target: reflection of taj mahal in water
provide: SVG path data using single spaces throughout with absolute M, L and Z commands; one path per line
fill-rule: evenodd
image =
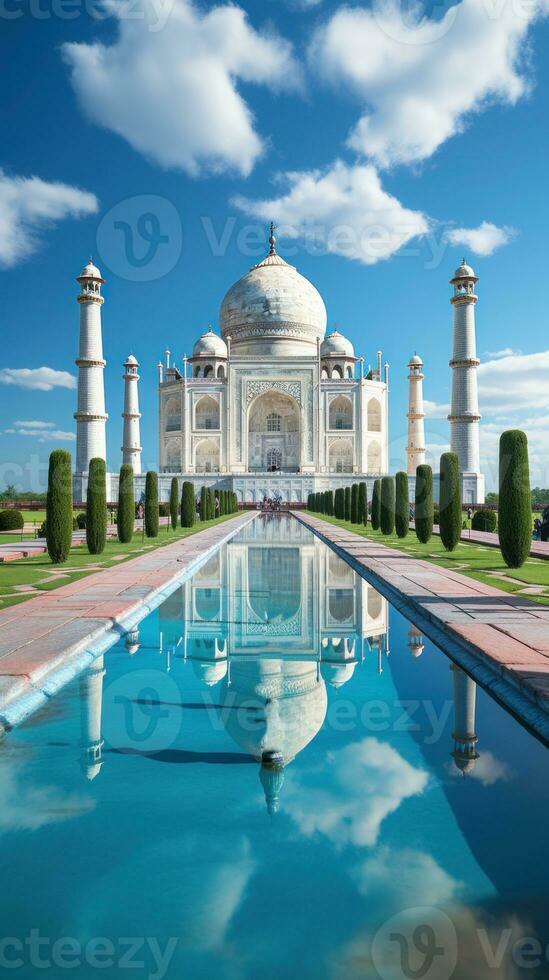
M 374 662 L 376 671 L 381 672 L 389 652 L 388 602 L 347 564 L 297 523 L 269 517 L 256 519 L 237 538 L 211 556 L 191 578 L 180 586 L 160 607 L 158 646 L 173 677 L 182 683 L 189 668 L 204 686 L 204 693 L 216 687 L 215 707 L 224 729 L 236 745 L 261 763 L 260 776 L 270 813 L 276 810 L 285 768 L 315 737 L 326 720 L 329 689 L 341 689 L 361 668 Z M 452 665 L 454 713 L 452 757 L 458 770 L 470 773 L 477 759 L 475 725 L 476 684 L 456 665 Z M 87 779 L 95 779 L 102 765 L 101 713 L 104 661 L 101 657 L 81 680 L 82 712 L 82 760 Z M 420 657 L 424 647 L 421 632 L 411 624 L 408 633 L 408 649 L 414 658 Z M 139 655 L 139 633 L 136 628 L 126 636 L 126 649 L 131 656 Z M 376 692 L 365 690 L 365 700 Z

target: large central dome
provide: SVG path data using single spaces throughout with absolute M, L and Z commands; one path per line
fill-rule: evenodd
M 313 285 L 275 252 L 275 238 L 271 235 L 270 252 L 263 261 L 256 265 L 230 288 L 221 304 L 220 315 L 220 329 L 225 342 L 230 336 L 232 349 L 238 354 L 259 356 L 273 354 L 278 356 L 293 355 L 309 355 L 316 352 L 317 339 L 322 340 L 325 334 L 327 319 L 326 308 L 320 295 Z

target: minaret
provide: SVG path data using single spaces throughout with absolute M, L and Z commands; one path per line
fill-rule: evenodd
M 452 754 L 457 768 L 464 774 L 472 770 L 479 756 L 476 750 L 477 738 L 475 731 L 476 684 L 457 664 L 452 664 L 454 695 L 454 731 L 452 737 L 454 741 L 454 750 Z
M 408 632 L 408 647 L 415 659 L 422 655 L 424 649 L 424 645 L 422 632 L 414 624 L 410 624 Z
M 417 466 L 425 463 L 425 446 L 423 392 L 423 383 L 424 375 L 422 370 L 423 366 L 422 359 L 415 353 L 408 363 L 409 371 L 409 409 L 407 414 L 408 422 L 408 443 L 406 448 L 407 456 L 407 472 L 409 476 L 415 476 Z
M 105 434 L 107 415 L 105 411 L 104 384 L 103 374 L 106 362 L 103 358 L 101 318 L 101 307 L 104 301 L 101 295 L 101 286 L 104 282 L 100 272 L 90 259 L 77 280 L 81 288 L 77 301 L 80 306 L 80 330 L 79 353 L 76 362 L 78 369 L 78 397 L 75 418 L 77 422 L 76 465 L 76 473 L 83 474 L 88 473 L 90 460 L 96 457 L 106 459 L 106 439 Z
M 101 655 L 83 675 L 80 680 L 81 726 L 81 762 L 82 770 L 88 780 L 93 780 L 98 774 L 102 765 L 102 751 L 103 741 L 101 735 L 101 726 L 103 679 L 105 672 L 103 655 Z
M 484 498 L 483 480 L 480 471 L 479 428 L 480 417 L 478 401 L 477 370 L 479 362 L 476 353 L 475 305 L 478 298 L 475 293 L 475 285 L 478 280 L 473 270 L 463 259 L 450 283 L 454 286 L 454 293 L 450 300 L 454 308 L 453 351 L 450 366 L 453 372 L 452 381 L 451 412 L 449 416 L 451 435 L 451 450 L 458 455 L 462 483 L 465 474 L 472 477 L 474 499 L 469 502 L 482 502 Z M 463 492 L 464 501 L 471 495 Z
M 138 369 L 139 365 L 135 357 L 131 353 L 124 363 L 124 378 L 123 445 L 122 449 L 123 457 L 123 464 L 131 464 L 134 474 L 141 474 L 141 454 L 142 448 L 140 444 L 140 418 L 138 392 L 138 384 L 139 378 Z

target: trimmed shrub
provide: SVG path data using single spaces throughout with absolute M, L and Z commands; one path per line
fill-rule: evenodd
M 334 508 L 334 512 L 335 516 L 339 519 L 344 519 L 344 492 L 343 488 L 339 488 L 335 490 Z
M 415 512 L 414 510 L 416 536 L 421 543 L 426 543 L 430 540 L 433 530 L 434 507 L 433 502 L 433 487 L 432 470 L 430 466 L 426 464 L 420 464 L 416 470 L 415 501 Z
M 17 530 L 22 530 L 24 527 L 24 519 L 23 515 L 19 510 L 11 509 L 0 511 L 0 531 Z
M 380 528 L 383 534 L 388 535 L 394 533 L 395 521 L 395 482 L 393 476 L 386 476 L 381 479 L 380 506 Z
M 359 491 L 358 484 L 354 483 L 351 488 L 351 515 L 350 519 L 352 523 L 356 524 L 359 522 L 358 511 L 358 493 Z
M 439 527 L 440 523 L 440 508 L 438 503 L 434 501 L 433 508 L 433 524 Z
M 178 481 L 176 477 L 173 477 L 171 481 L 169 506 L 171 525 L 174 531 L 177 527 L 178 521 L 179 499 L 179 494 Z
M 207 489 L 205 485 L 201 486 L 200 499 L 200 504 L 199 508 L 200 518 L 201 522 L 205 522 L 208 518 L 208 496 Z
M 159 528 L 158 478 L 158 474 L 154 471 L 148 471 L 146 474 L 145 487 L 145 533 L 146 537 L 154 538 L 158 536 Z
M 216 501 L 214 488 L 210 486 L 209 491 L 209 519 L 211 520 L 215 519 L 216 515 Z
M 86 543 L 90 554 L 102 554 L 106 543 L 107 523 L 106 480 L 106 467 L 105 460 L 97 457 L 90 460 L 88 477 L 86 519 Z
M 398 471 L 395 477 L 395 529 L 398 537 L 402 539 L 408 535 L 409 529 L 409 515 L 410 511 L 409 496 L 409 484 L 407 472 L 402 471 Z
M 170 501 L 166 502 L 159 502 L 159 517 L 170 517 Z
M 326 514 L 329 516 L 333 516 L 334 512 L 334 496 L 332 490 L 328 490 L 326 493 Z
M 118 503 L 118 519 L 117 528 L 118 538 L 121 543 L 127 543 L 131 542 L 133 536 L 135 523 L 134 492 L 134 476 L 131 464 L 123 464 L 120 469 L 119 480 Z
M 311 493 L 308 494 L 307 503 L 307 508 L 308 510 L 312 510 L 314 509 L 313 496 L 315 496 Z
M 368 522 L 368 509 L 367 486 L 365 482 L 361 482 L 359 485 L 358 498 L 358 523 L 366 526 Z
M 481 531 L 494 532 L 497 530 L 497 513 L 494 511 L 487 508 L 481 508 L 474 512 L 471 523 L 472 529 Z
M 517 568 L 523 565 L 530 552 L 532 536 L 532 522 L 528 446 L 526 434 L 520 430 L 508 430 L 501 434 L 499 457 L 499 497 L 498 502 L 499 524 L 499 539 L 502 555 L 507 566 L 511 568 Z
M 85 530 L 86 526 L 86 512 L 81 512 L 76 515 L 76 528 L 80 530 Z
M 181 505 L 181 527 L 192 527 L 195 522 L 196 505 L 195 498 L 194 487 L 191 482 L 185 481 L 182 486 Z
M 220 516 L 226 515 L 226 491 L 222 489 L 219 496 L 219 512 Z
M 348 522 L 351 520 L 351 487 L 347 485 L 344 489 L 344 520 Z
M 46 503 L 47 518 L 45 531 L 48 553 L 52 562 L 56 564 L 63 563 L 67 560 L 72 542 L 72 523 L 73 522 L 71 456 L 67 450 L 54 450 L 49 457 L 48 485 Z
M 381 479 L 378 478 L 374 480 L 371 509 L 371 525 L 373 530 L 379 530 L 381 517 Z
M 440 499 L 439 508 L 440 512 L 439 523 L 441 541 L 446 549 L 452 551 L 456 548 L 461 536 L 462 521 L 460 477 L 458 456 L 451 452 L 441 454 L 440 463 Z

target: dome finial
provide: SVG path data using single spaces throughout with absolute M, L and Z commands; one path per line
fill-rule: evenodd
M 270 225 L 269 250 L 269 255 L 276 255 L 276 238 L 274 234 L 275 226 L 274 222 L 271 221 Z

